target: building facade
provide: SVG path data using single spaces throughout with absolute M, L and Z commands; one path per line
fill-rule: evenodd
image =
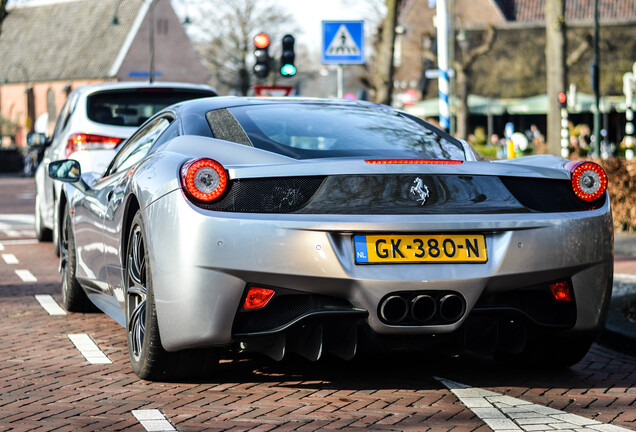
M 36 129 L 41 132 L 51 131 L 69 91 L 83 85 L 113 81 L 148 80 L 153 69 L 153 81 L 176 81 L 196 83 L 207 83 L 209 77 L 168 0 L 61 0 L 57 2 L 13 7 L 4 21 L 0 35 L 0 142 L 3 148 L 24 146 L 27 133 Z

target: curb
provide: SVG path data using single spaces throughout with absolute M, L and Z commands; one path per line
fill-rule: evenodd
M 631 321 L 622 313 L 630 302 L 636 302 L 636 275 L 618 274 L 614 274 L 614 280 L 613 293 L 607 318 L 604 329 L 598 339 L 598 343 L 628 355 L 636 356 L 636 323 Z

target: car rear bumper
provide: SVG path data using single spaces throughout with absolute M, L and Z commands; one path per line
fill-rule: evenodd
M 361 324 L 375 335 L 398 336 L 442 335 L 456 332 L 475 316 L 497 314 L 504 317 L 513 312 L 529 324 L 577 332 L 595 331 L 602 325 L 611 293 L 613 233 L 609 199 L 601 209 L 583 212 L 541 214 L 386 216 L 268 214 L 239 214 L 204 210 L 191 205 L 177 189 L 144 209 L 153 275 L 153 285 L 162 343 L 168 351 L 205 346 L 227 346 L 237 342 L 286 333 L 308 321 L 326 323 L 341 319 L 354 325 Z M 396 264 L 355 265 L 352 235 L 365 233 L 461 233 L 484 233 L 488 254 L 488 262 L 477 264 Z M 251 284 L 345 302 L 350 312 L 334 314 L 327 309 L 293 317 L 275 327 L 240 330 L 237 324 L 246 287 Z M 383 301 L 394 293 L 405 296 L 408 303 L 415 294 L 431 295 L 438 301 L 447 293 L 463 299 L 464 309 L 458 319 L 447 322 L 392 324 L 380 318 Z M 555 281 L 566 281 L 572 285 L 571 317 L 559 321 L 560 308 L 555 309 L 556 322 L 541 322 L 545 318 L 536 315 L 543 306 L 522 307 L 518 302 L 510 306 L 504 300 L 517 292 L 540 289 Z

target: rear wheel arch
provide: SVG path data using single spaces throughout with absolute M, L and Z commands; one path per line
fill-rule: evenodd
M 127 256 L 128 239 L 128 235 L 132 225 L 134 217 L 141 207 L 135 195 L 131 195 L 128 200 L 126 206 L 124 214 L 123 223 L 122 221 L 121 240 L 120 244 L 121 246 L 121 251 L 120 255 L 122 258 Z M 122 266 L 125 267 L 126 262 L 122 262 Z

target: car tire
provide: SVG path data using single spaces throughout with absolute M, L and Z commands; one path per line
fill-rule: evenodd
M 39 242 L 48 242 L 52 240 L 52 231 L 44 226 L 40 206 L 40 198 L 36 193 L 35 200 L 35 220 L 34 225 L 36 237 Z
M 86 294 L 76 278 L 76 254 L 73 230 L 71 224 L 70 215 L 68 209 L 64 210 L 62 232 L 60 242 L 60 265 L 62 276 L 62 302 L 65 309 L 70 312 L 93 312 L 97 310 Z
M 124 282 L 126 295 L 125 300 L 127 342 L 132 369 L 139 378 L 154 381 L 168 381 L 185 378 L 194 378 L 205 376 L 218 361 L 213 350 L 204 349 L 169 352 L 162 347 L 155 304 L 150 263 L 144 225 L 140 212 L 137 212 L 132 222 L 129 232 L 127 241 Z

